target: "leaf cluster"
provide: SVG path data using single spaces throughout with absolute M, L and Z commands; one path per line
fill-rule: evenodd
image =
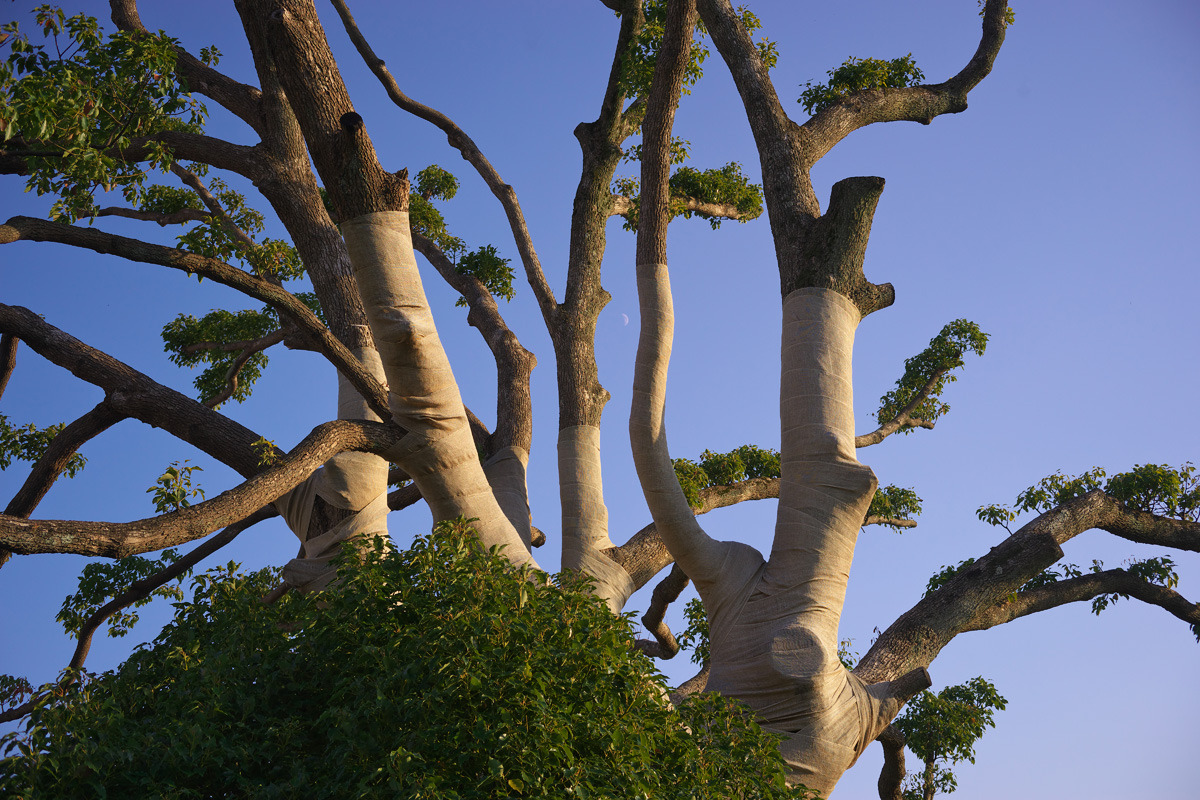
M 1178 586 L 1179 578 L 1173 559 L 1165 556 L 1140 560 L 1129 559 L 1126 563 L 1124 569 L 1133 576 L 1150 584 L 1162 586 L 1173 589 Z M 1095 597 L 1092 602 L 1092 612 L 1098 615 L 1122 598 L 1128 599 L 1128 595 L 1123 593 L 1111 593 Z M 1192 626 L 1194 632 L 1200 642 L 1200 631 L 1196 631 L 1196 626 Z M 1102 564 L 1096 561 L 1094 571 L 1098 571 Z
M 162 329 L 164 348 L 173 363 L 186 367 L 205 367 L 193 382 L 201 400 L 218 396 L 233 376 L 234 368 L 243 356 L 243 349 L 255 341 L 279 329 L 280 321 L 277 312 L 267 305 L 258 310 L 242 310 L 233 312 L 222 309 L 214 309 L 200 318 L 186 314 L 179 314 Z M 236 371 L 237 382 L 230 398 L 240 403 L 249 397 L 255 384 L 268 364 L 268 355 L 260 350 L 246 357 Z M 297 292 L 297 296 L 316 312 L 320 309 L 314 294 Z
M 700 508 L 702 504 L 700 493 L 703 489 L 715 486 L 724 486 L 754 478 L 774 478 L 780 476 L 780 457 L 778 452 L 749 444 L 738 447 L 727 453 L 717 453 L 707 450 L 702 453 L 698 463 L 686 458 L 674 459 L 673 464 L 677 479 L 691 507 Z
M 202 488 L 192 483 L 192 472 L 202 471 L 202 467 L 188 464 L 188 460 L 172 462 L 162 475 L 157 478 L 155 484 L 145 491 L 152 496 L 154 507 L 160 514 L 176 511 L 190 506 L 193 498 L 203 499 L 205 493 Z
M 994 727 L 994 711 L 1006 709 L 1007 702 L 990 682 L 978 676 L 963 684 L 948 687 L 937 693 L 925 690 L 908 703 L 904 711 L 893 723 L 905 737 L 907 747 L 933 770 L 938 790 L 947 793 L 955 791 L 956 783 L 952 773 L 941 764 L 952 765 L 964 760 L 975 763 L 974 745 L 989 727 Z M 911 793 L 918 798 L 922 796 L 918 787 L 907 787 L 906 798 Z
M 494 295 L 510 302 L 516 294 L 513 284 L 514 272 L 510 265 L 511 259 L 502 258 L 494 245 L 484 245 L 471 252 L 463 254 L 456 265 L 457 272 L 476 278 Z M 465 298 L 459 298 L 455 304 L 462 307 L 467 305 Z
M 668 207 L 671 219 L 681 216 L 687 219 L 696 216 L 707 220 L 714 231 L 728 218 L 697 209 L 689 209 L 689 201 L 732 207 L 736 213 L 738 222 L 745 223 L 760 216 L 763 210 L 762 186 L 748 182 L 738 162 L 730 162 L 720 169 L 699 170 L 686 166 L 681 167 L 670 176 Z M 630 200 L 633 207 L 625 214 L 624 230 L 636 231 L 639 223 L 640 197 L 640 181 L 631 177 L 620 177 L 613 180 L 613 192 Z
M 913 489 L 891 485 L 878 488 L 872 500 L 868 510 L 868 516 L 874 516 L 889 520 L 908 520 L 920 515 L 922 508 L 922 500 Z M 904 529 L 896 525 L 883 522 L 884 527 L 890 527 L 899 532 Z
M 83 625 L 93 613 L 126 591 L 136 582 L 156 574 L 177 561 L 180 555 L 175 549 L 162 551 L 158 558 L 152 559 L 141 556 L 132 556 L 111 561 L 98 561 L 85 565 L 75 593 L 65 598 L 56 619 L 67 633 L 78 638 Z M 184 595 L 180 585 L 192 571 L 187 570 L 176 579 L 155 589 L 152 593 L 109 617 L 107 621 L 109 637 L 124 637 L 139 619 L 138 613 L 132 610 L 146 605 L 158 596 L 182 602 Z
M 827 71 L 830 80 L 822 84 L 806 83 L 798 101 L 809 115 L 814 115 L 842 101 L 847 97 L 861 91 L 900 88 L 919 84 L 925 76 L 910 54 L 889 60 L 850 57 L 835 69 Z
M 176 616 L 151 646 L 138 650 L 123 666 L 39 703 L 22 731 L 6 736 L 0 767 L 0 793 L 32 799 L 72 795 L 189 798 L 218 797 L 498 798 L 521 797 L 630 798 L 777 798 L 805 796 L 786 787 L 776 738 L 763 733 L 739 707 L 717 696 L 700 697 L 676 712 L 664 699 L 660 674 L 634 647 L 628 619 L 614 616 L 574 578 L 561 577 L 556 585 L 513 567 L 496 552 L 483 552 L 462 525 L 446 525 L 401 553 L 377 543 L 344 559 L 337 587 L 315 596 L 290 593 L 269 607 L 258 600 L 278 578 L 273 570 L 241 575 L 234 564 L 193 578 L 194 598 L 176 604 Z
M 190 228 L 177 239 L 179 248 L 187 252 L 232 263 L 242 262 L 257 276 L 279 282 L 297 279 L 304 275 L 304 267 L 295 248 L 288 242 L 267 237 L 254 241 L 256 235 L 261 233 L 266 225 L 264 215 L 247 204 L 244 195 L 231 188 L 219 178 L 212 178 L 208 188 L 221 207 L 227 219 L 211 215 L 204 221 Z M 153 185 L 142 200 L 141 210 L 169 213 L 184 208 L 202 208 L 199 199 L 189 190 Z M 232 229 L 231 224 L 254 243 L 249 244 Z
M 45 452 L 53 440 L 66 425 L 60 423 L 40 428 L 31 423 L 21 426 L 14 426 L 6 415 L 0 413 L 0 470 L 5 470 L 10 467 L 14 459 L 31 462 L 37 461 Z M 81 471 L 86 463 L 86 458 L 77 452 L 68 459 L 65 470 L 68 477 L 73 477 Z
M 684 616 L 686 624 L 682 633 L 676 638 L 681 649 L 692 649 L 691 661 L 702 665 L 707 663 L 710 655 L 709 642 L 709 627 L 707 615 L 702 602 L 699 598 L 693 598 L 684 606 Z
M 876 417 L 881 425 L 893 421 L 908 404 L 933 380 L 932 387 L 925 399 L 918 403 L 911 413 L 913 418 L 933 423 L 951 408 L 939 398 L 947 383 L 958 380 L 950 371 L 964 366 L 963 355 L 969 351 L 981 356 L 985 351 L 988 337 L 975 323 L 962 319 L 947 324 L 922 352 L 906 360 L 904 374 L 896 383 L 896 387 L 881 398 Z M 907 434 L 913 430 L 913 426 L 905 425 L 899 430 Z
M 141 165 L 126 161 L 122 153 L 134 140 L 170 130 L 200 130 L 206 110 L 175 77 L 176 41 L 162 34 L 119 32 L 106 36 L 95 18 L 80 14 L 68 17 L 59 9 L 44 5 L 35 9 L 35 22 L 46 42 L 35 43 L 12 21 L 0 29 L 8 36 L 9 53 L 0 66 L 0 131 L 14 152 L 28 151 L 28 190 L 59 196 L 51 215 L 71 221 L 95 210 L 94 192 L 120 190 L 131 204 L 142 194 L 146 172 Z M 167 148 L 151 140 L 142 158 L 153 167 L 166 171 L 173 157 Z
M 1100 490 L 1132 509 L 1186 521 L 1200 521 L 1200 479 L 1192 462 L 1186 462 L 1178 468 L 1155 464 L 1137 465 L 1131 470 L 1108 477 L 1104 469 L 1097 467 L 1075 476 L 1057 472 L 1020 492 L 1013 506 L 994 504 L 982 506 L 975 512 L 981 521 L 1006 528 L 1023 512 L 1045 512 L 1092 491 Z

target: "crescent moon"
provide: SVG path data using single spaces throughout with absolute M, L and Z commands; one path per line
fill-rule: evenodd
M 622 313 L 623 326 L 624 325 L 628 325 L 630 320 L 627 314 Z

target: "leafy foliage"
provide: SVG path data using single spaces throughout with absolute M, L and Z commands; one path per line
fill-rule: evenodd
M 1106 471 L 1099 466 L 1073 477 L 1057 472 L 1020 492 L 1014 505 L 993 504 L 980 507 L 976 513 L 982 521 L 1007 528 L 1022 512 L 1046 512 L 1071 500 L 1099 489 L 1132 509 L 1187 521 L 1200 521 L 1200 479 L 1192 462 L 1187 462 L 1178 468 L 1155 464 L 1137 465 L 1130 471 L 1115 474 L 1105 481 Z
M 974 563 L 975 558 L 968 558 L 953 566 L 943 566 L 940 571 L 930 578 L 927 584 L 926 590 L 923 597 L 927 597 L 936 591 L 948 582 L 964 569 Z
M 295 248 L 287 242 L 266 237 L 256 242 L 253 238 L 264 230 L 265 217 L 247 204 L 244 195 L 232 189 L 220 178 L 212 178 L 207 187 L 228 219 L 224 220 L 212 215 L 178 237 L 179 248 L 187 252 L 232 263 L 242 262 L 257 276 L 277 281 L 293 280 L 304 276 L 304 267 Z M 152 211 L 181 208 L 197 208 L 200 204 L 194 194 L 181 205 L 180 190 L 169 187 L 154 186 L 149 188 L 141 206 L 143 210 Z M 250 245 L 232 229 L 231 224 L 254 243 Z
M 469 253 L 463 255 L 456 267 L 459 273 L 476 278 L 494 295 L 509 301 L 516 295 L 513 285 L 514 271 L 510 265 L 511 259 L 501 258 L 493 245 L 484 245 Z M 464 297 L 455 302 L 459 306 L 468 305 Z
M 28 188 L 38 193 L 59 195 L 51 215 L 71 221 L 94 211 L 94 192 L 120 190 L 131 204 L 142 194 L 146 173 L 142 165 L 124 160 L 123 152 L 142 139 L 146 149 L 138 156 L 154 167 L 165 171 L 172 161 L 171 152 L 153 136 L 168 130 L 199 130 L 206 111 L 174 77 L 175 41 L 164 35 L 125 31 L 105 36 L 96 19 L 82 14 L 67 17 L 61 10 L 44 5 L 34 10 L 36 24 L 47 43 L 35 43 L 21 31 L 16 21 L 3 26 L 0 31 L 8 34 L 9 54 L 0 67 L 0 130 L 12 150 L 28 152 Z
M 924 75 L 909 53 L 905 56 L 889 60 L 850 57 L 837 68 L 826 72 L 830 79 L 822 85 L 808 81 L 797 102 L 802 103 L 807 114 L 814 115 L 840 102 L 848 96 L 861 91 L 900 88 L 919 84 Z
M 218 308 L 199 318 L 181 313 L 162 329 L 164 347 L 173 363 L 188 367 L 207 365 L 193 382 L 201 400 L 215 397 L 223 391 L 235 371 L 238 380 L 230 398 L 240 403 L 249 397 L 255 384 L 268 364 L 268 355 L 260 350 L 250 355 L 234 370 L 243 356 L 243 349 L 225 349 L 237 343 L 249 344 L 279 329 L 278 313 L 268 305 L 259 310 L 244 310 L 233 312 Z
M 711 227 L 716 230 L 727 217 L 688 207 L 688 201 L 696 201 L 700 203 L 732 207 L 738 222 L 745 223 L 760 216 L 763 210 L 762 186 L 750 183 L 741 171 L 741 164 L 731 162 L 719 169 L 699 170 L 685 166 L 678 169 L 669 179 L 670 200 L 668 205 L 671 219 L 681 216 L 687 219 L 696 216 L 708 220 Z M 624 230 L 636 231 L 639 223 L 640 197 L 640 182 L 635 178 L 623 177 L 614 179 L 613 192 L 632 201 L 632 208 L 625 215 Z
M 160 514 L 175 511 L 191 506 L 191 498 L 204 498 L 204 492 L 201 488 L 192 484 L 191 473 L 202 470 L 201 466 L 189 465 L 186 459 L 182 462 L 174 461 L 156 481 L 154 486 L 146 490 L 152 497 L 155 508 Z
M 425 200 L 437 199 L 450 200 L 455 196 L 459 187 L 459 182 L 453 174 L 434 164 L 419 171 L 417 175 L 416 191 Z
M 710 654 L 709 645 L 709 630 L 708 619 L 702 601 L 698 598 L 693 598 L 684 606 L 684 614 L 686 625 L 682 633 L 676 638 L 681 649 L 692 649 L 691 659 L 693 663 L 704 664 L 708 662 Z
M 915 399 L 924 387 L 933 381 L 930 392 L 912 411 L 912 417 L 932 423 L 951 409 L 939 397 L 946 384 L 958 380 L 950 371 L 964 366 L 963 355 L 969 351 L 981 356 L 985 352 L 988 336 L 981 331 L 975 323 L 962 319 L 947 324 L 922 352 L 906 360 L 904 374 L 896 383 L 896 387 L 881 398 L 877 418 L 881 425 L 894 420 L 907 405 Z M 905 425 L 899 430 L 907 434 L 913 430 L 913 426 Z
M 912 488 L 906 488 L 890 485 L 878 489 L 872 499 L 868 512 L 868 516 L 874 516 L 889 520 L 908 520 L 921 514 L 922 506 L 922 501 Z M 904 530 L 900 526 L 883 522 L 884 526 L 899 531 Z
M 698 464 L 686 458 L 674 459 L 673 464 L 677 478 L 691 506 L 696 509 L 701 507 L 700 491 L 708 487 L 728 485 L 753 478 L 772 478 L 780 476 L 780 457 L 778 452 L 747 444 L 726 453 L 715 453 L 705 449 Z
M 66 425 L 60 424 L 39 428 L 31 423 L 23 426 L 13 426 L 6 415 L 0 414 L 0 470 L 7 470 L 14 459 L 34 462 L 42 456 L 53 440 Z M 75 452 L 68 460 L 65 470 L 68 477 L 73 477 L 81 471 L 86 463 L 86 458 Z
M 33 693 L 33 689 L 27 679 L 0 673 L 0 710 L 5 710 L 19 705 Z
M 990 682 L 980 676 L 962 684 L 949 687 L 937 693 L 925 691 L 909 702 L 904 711 L 893 723 L 905 737 L 907 746 L 925 763 L 925 771 L 919 780 L 914 777 L 905 786 L 905 800 L 918 800 L 932 795 L 927 786 L 936 792 L 951 793 L 958 787 L 948 767 L 964 760 L 975 763 L 974 745 L 989 727 L 994 727 L 994 711 L 1006 708 L 1007 702 Z
M 615 617 L 572 578 L 554 586 L 478 547 L 461 526 L 442 525 L 438 533 L 396 553 L 377 540 L 374 549 L 343 562 L 339 588 L 316 595 L 290 593 L 269 607 L 258 600 L 278 579 L 270 569 L 245 576 L 232 564 L 193 578 L 193 600 L 176 604 L 176 616 L 151 646 L 137 651 L 123 666 L 40 703 L 21 732 L 7 735 L 0 767 L 0 793 L 31 799 L 78 795 L 187 798 L 226 797 L 500 798 L 507 797 L 646 798 L 803 798 L 804 791 L 786 789 L 775 738 L 762 732 L 738 707 L 716 695 L 699 697 L 676 712 L 662 697 L 661 675 L 633 646 L 628 619 Z
M 129 589 L 135 582 L 154 575 L 177 561 L 180 553 L 171 549 L 162 552 L 158 559 L 151 559 L 141 556 L 132 556 L 112 561 L 91 562 L 85 566 L 79 580 L 79 587 L 76 593 L 65 598 L 56 620 L 61 623 L 68 634 L 78 637 L 84 624 L 93 613 Z M 108 618 L 108 636 L 124 637 L 139 619 L 137 612 L 130 610 L 147 605 L 156 596 L 182 601 L 184 596 L 180 585 L 190 570 L 173 581 L 157 588 L 147 597 L 139 600 Z

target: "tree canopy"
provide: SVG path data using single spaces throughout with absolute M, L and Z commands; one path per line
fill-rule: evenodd
M 914 358 L 948 320 L 975 320 L 945 333 L 967 366 L 937 402 L 953 406 L 932 431 L 906 426 L 862 455 L 885 489 L 869 513 L 893 521 L 923 510 L 918 529 L 899 536 L 875 524 L 861 535 L 841 630 L 862 648 L 925 591 L 929 576 L 1003 542 L 1006 523 L 1012 531 L 1061 504 L 1061 484 L 1101 464 L 1108 472 L 1088 484 L 1114 493 L 1151 513 L 1187 516 L 1188 468 L 1196 440 L 1178 426 L 1194 376 L 1179 367 L 1196 332 L 1186 297 L 1194 278 L 1177 235 L 1195 202 L 1175 191 L 1195 162 L 1168 146 L 1183 139 L 1190 111 L 1164 100 L 1101 130 L 1091 121 L 1110 92 L 1152 63 L 1165 82 L 1143 92 L 1196 94 L 1182 47 L 1138 46 L 1139 66 L 1088 50 L 1115 29 L 1137 30 L 1145 42 L 1174 42 L 1185 27 L 1165 8 L 1137 20 L 1021 7 L 995 71 L 971 94 L 971 109 L 921 126 L 871 126 L 843 141 L 812 173 L 822 207 L 832 184 L 850 174 L 887 176 L 866 265 L 867 278 L 895 284 L 897 303 L 863 323 L 856 348 L 857 434 L 870 433 L 932 378 L 945 347 Z M 134 520 L 199 499 L 180 483 L 186 475 L 212 499 L 256 471 L 278 465 L 312 427 L 334 416 L 334 372 L 310 350 L 322 324 L 337 330 L 339 310 L 308 296 L 283 229 L 249 183 L 216 167 L 211 174 L 165 175 L 160 182 L 192 188 L 188 198 L 159 189 L 127 199 L 145 215 L 200 215 L 212 233 L 183 243 L 198 258 L 218 259 L 263 282 L 232 293 L 201 260 L 177 261 L 178 271 L 87 256 L 77 247 L 6 243 L 2 302 L 28 307 L 48 323 L 247 426 L 236 466 L 129 421 L 82 447 L 89 464 L 75 479 L 59 479 L 34 518 Z M 425 288 L 466 405 L 497 432 L 495 357 L 463 318 L 500 343 L 479 287 L 487 290 L 524 347 L 540 358 L 530 386 L 535 419 L 528 486 L 539 564 L 557 569 L 561 544 L 554 405 L 578 415 L 576 426 L 599 420 L 595 398 L 612 393 L 602 428 L 609 532 L 618 546 L 650 521 L 628 461 L 623 423 L 637 326 L 632 228 L 644 211 L 639 163 L 619 159 L 610 188 L 625 194 L 623 219 L 608 222 L 602 287 L 613 298 L 595 326 L 596 388 L 579 376 L 579 398 L 563 400 L 563 362 L 546 333 L 544 293 L 526 281 L 530 260 L 476 169 L 458 159 L 462 141 L 392 107 L 342 35 L 337 15 L 322 7 L 322 18 L 383 166 L 411 175 L 410 210 Z M 689 155 L 671 183 L 699 193 L 714 169 L 734 178 L 731 194 L 670 203 L 677 337 L 670 392 L 671 451 L 693 507 L 716 508 L 730 479 L 747 490 L 778 475 L 778 319 L 768 216 L 715 230 L 688 217 L 757 216 L 741 190 L 767 181 L 744 122 L 746 113 L 711 38 L 704 73 L 681 103 L 671 152 Z M 551 291 L 562 294 L 580 154 L 570 129 L 597 117 L 620 23 L 598 2 L 595 9 L 543 11 L 547 19 L 510 19 L 471 7 L 478 20 L 453 31 L 428 8 L 401 22 L 374 8 L 354 8 L 361 29 L 406 92 L 454 118 L 517 193 Z M 1074 697 L 1072 719 L 1088 719 L 1083 700 L 1103 690 L 1063 678 L 1073 658 L 1054 663 L 1049 652 L 1074 642 L 1080 659 L 1117 660 L 1152 650 L 1193 705 L 1186 666 L 1196 658 L 1190 631 L 1161 609 L 1112 598 L 1141 598 L 1102 574 L 1119 565 L 1143 583 L 1195 596 L 1187 583 L 1190 554 L 1119 540 L 1095 532 L 1072 541 L 1065 560 L 1017 589 L 1048 592 L 1055 583 L 1098 581 L 1085 601 L 955 641 L 932 668 L 936 688 L 984 673 L 1011 701 L 987 748 L 1025 713 L 1043 719 L 1051 697 Z M 880 6 L 837 27 L 838 8 L 806 12 L 766 3 L 754 6 L 782 105 L 801 122 L 804 87 L 823 84 L 852 53 L 861 66 L 911 53 L 921 72 L 899 82 L 941 82 L 962 68 L 979 39 L 979 19 L 968 2 L 903 13 Z M 23 339 L 4 397 L 6 454 L 33 454 L 49 426 L 80 418 L 102 395 L 36 358 Z M 146 29 L 164 28 L 205 66 L 258 86 L 234 13 L 142 10 Z M 0 584 L 33 615 L 52 620 L 63 596 L 75 592 L 73 558 L 17 556 L 0 571 Z M 210 78 L 202 93 L 207 134 L 236 144 L 221 156 L 233 165 L 261 135 L 251 114 L 231 119 L 254 94 Z M 747 540 L 766 553 L 774 503 L 740 503 L 702 518 L 714 538 Z M 229 547 L 251 564 L 281 564 L 294 544 L 268 522 Z M 76 225 L 175 246 L 177 230 L 114 213 Z M 178 122 L 129 133 L 172 140 L 200 122 L 167 82 L 154 98 Z M 1059 92 L 1050 89 L 1065 50 L 1111 77 Z M 46 680 L 71 657 L 69 642 L 38 667 L 7 657 L 2 671 Z M 45 217 L 50 208 L 5 180 L 6 216 Z M 1168 198 L 1114 215 L 1097 174 L 1128 195 Z M 388 526 L 401 541 L 429 526 L 427 510 L 392 513 Z M 212 214 L 192 180 L 208 190 L 250 242 Z M 215 330 L 225 342 L 272 344 L 271 350 L 205 348 Z M 1094 758 L 1096 725 L 1069 724 Z M 1114 175 L 1098 155 L 1119 151 L 1133 164 Z M 26 474 L 10 468 L 0 478 L 11 498 Z M 946 410 L 935 403 L 912 416 L 931 423 Z M 396 48 L 383 31 L 421 31 Z M 1173 781 L 1169 747 L 1154 780 Z M 341 195 L 327 205 L 336 219 L 353 199 Z M 1095 598 L 1110 598 L 1100 620 L 1088 619 Z M 45 236 L 32 222 L 16 224 L 25 239 Z M 625 607 L 646 609 L 651 583 Z M 60 109 L 45 122 L 68 127 L 72 116 Z M 281 317 L 280 283 L 296 295 Z M 78 193 L 65 184 L 68 209 L 82 209 Z M 630 86 L 648 86 L 648 75 L 626 75 Z M 1061 35 L 1085 19 L 1087 35 Z M 1123 785 L 1113 776 L 1094 797 Z M 667 618 L 680 631 L 679 602 Z M 128 88 L 114 78 L 107 97 Z M 236 387 L 226 379 L 241 358 Z M 1034 484 L 1059 469 L 1064 479 Z M 103 204 L 131 205 L 115 193 Z M 513 350 L 513 369 L 529 363 Z

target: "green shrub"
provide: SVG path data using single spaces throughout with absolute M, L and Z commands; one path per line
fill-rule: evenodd
M 258 600 L 278 579 L 272 570 L 240 575 L 233 564 L 196 577 L 192 601 L 177 603 L 175 618 L 152 644 L 138 650 L 118 669 L 83 681 L 41 703 L 20 733 L 7 736 L 0 766 L 0 795 L 21 798 L 112 797 L 220 798 L 327 797 L 450 798 L 542 797 L 615 798 L 789 797 L 775 742 L 732 704 L 716 696 L 701 697 L 676 712 L 665 699 L 661 674 L 633 648 L 630 625 L 569 579 L 547 583 L 514 568 L 498 554 L 481 552 L 463 527 L 446 525 L 402 552 L 379 543 L 362 559 L 343 564 L 340 587 L 317 595 L 289 594 L 268 607 Z

